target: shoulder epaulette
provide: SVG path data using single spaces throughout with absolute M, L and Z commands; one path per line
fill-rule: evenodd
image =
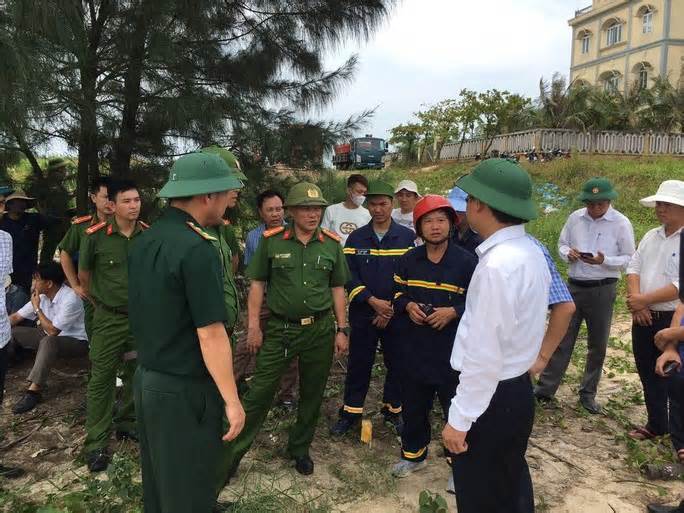
M 97 224 L 91 226 L 85 230 L 85 234 L 91 235 L 95 233 L 106 226 L 107 226 L 108 222 L 104 221 Z
M 189 221 L 187 221 L 187 225 L 194 231 L 199 235 L 206 240 L 212 241 L 216 241 L 217 239 L 213 236 L 207 233 L 193 223 Z
M 267 230 L 266 229 L 263 233 L 263 238 L 267 238 L 280 233 L 285 230 L 285 226 L 282 226 L 274 228 Z
M 231 225 L 231 224 L 230 220 L 224 219 L 222 221 L 224 226 L 226 226 Z
M 321 228 L 321 230 L 325 235 L 334 240 L 337 242 L 341 242 L 341 237 L 335 233 L 327 229 L 323 228 Z
M 144 222 L 139 220 L 138 222 L 141 226 L 143 229 L 147 229 L 151 226 L 150 225 Z
M 82 224 L 82 223 L 91 221 L 94 217 L 91 215 L 87 215 L 85 216 L 77 217 L 73 219 L 72 220 L 72 224 Z

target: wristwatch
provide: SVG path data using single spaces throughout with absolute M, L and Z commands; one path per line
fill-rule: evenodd
M 342 333 L 347 337 L 351 336 L 350 335 L 351 329 L 349 326 L 344 326 L 346 327 L 337 327 L 336 333 Z

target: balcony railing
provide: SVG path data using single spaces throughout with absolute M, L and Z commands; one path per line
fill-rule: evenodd
M 591 11 L 593 7 L 593 5 L 590 5 L 586 7 L 575 11 L 575 17 L 578 17 L 587 13 Z

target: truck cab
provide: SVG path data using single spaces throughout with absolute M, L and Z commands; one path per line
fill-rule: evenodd
M 367 135 L 363 137 L 351 139 L 348 143 L 337 145 L 334 149 L 333 163 L 337 169 L 379 169 L 384 167 L 383 157 L 387 152 L 388 144 L 383 139 L 372 137 L 372 135 Z

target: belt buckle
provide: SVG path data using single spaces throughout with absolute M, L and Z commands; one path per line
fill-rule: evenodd
M 307 326 L 313 324 L 314 320 L 314 318 L 312 317 L 308 317 L 300 319 L 300 325 L 303 326 Z

